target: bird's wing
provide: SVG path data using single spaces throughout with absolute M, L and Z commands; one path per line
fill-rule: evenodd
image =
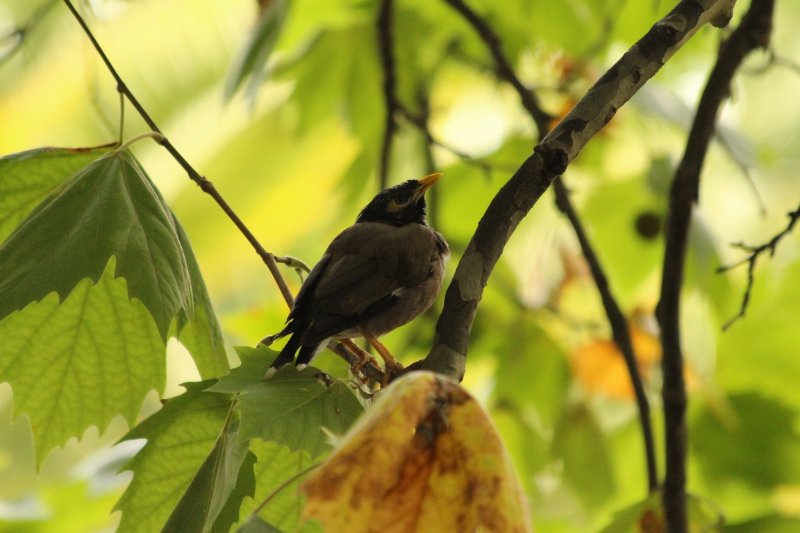
M 397 299 L 396 291 L 411 284 L 420 282 L 428 276 L 429 262 L 429 246 L 419 240 L 430 238 L 428 229 L 418 225 L 397 227 L 376 223 L 361 223 L 346 229 L 332 242 L 325 254 L 329 259 L 319 273 L 313 289 L 309 287 L 309 304 L 314 306 L 310 335 L 324 337 L 331 336 L 351 328 L 365 320 L 390 308 Z M 419 258 L 416 253 L 420 248 L 425 251 Z

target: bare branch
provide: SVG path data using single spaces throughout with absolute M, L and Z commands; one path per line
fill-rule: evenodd
M 774 256 L 778 243 L 787 235 L 791 232 L 798 219 L 800 219 L 800 206 L 795 210 L 788 213 L 789 222 L 785 228 L 774 236 L 766 243 L 756 246 L 747 245 L 743 243 L 734 243 L 733 246 L 749 253 L 747 257 L 741 261 L 734 264 L 718 268 L 717 273 L 725 272 L 741 265 L 747 263 L 747 285 L 740 306 L 738 313 L 726 322 L 723 326 L 723 330 L 727 330 L 731 326 L 739 319 L 745 316 L 755 279 L 754 278 L 755 270 L 758 259 L 762 254 L 768 251 L 770 256 Z
M 774 0 L 753 0 L 740 25 L 723 45 L 700 100 L 692 127 L 688 137 L 684 154 L 676 172 L 670 194 L 660 300 L 656 312 L 661 328 L 663 383 L 663 398 L 665 418 L 666 473 L 662 495 L 668 531 L 679 533 L 687 531 L 686 496 L 686 433 L 685 416 L 687 399 L 683 374 L 684 368 L 682 347 L 680 341 L 680 296 L 683 279 L 688 234 L 692 210 L 699 197 L 700 174 L 708 147 L 714 133 L 719 108 L 728 96 L 731 80 L 746 55 L 758 47 L 765 47 L 769 41 Z

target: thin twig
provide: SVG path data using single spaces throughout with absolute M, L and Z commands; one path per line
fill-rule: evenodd
M 665 430 L 666 470 L 662 496 L 668 532 L 682 533 L 688 530 L 686 503 L 686 453 L 687 431 L 685 420 L 687 401 L 686 389 L 683 375 L 684 367 L 680 335 L 680 299 L 683 282 L 688 235 L 692 210 L 699 198 L 700 175 L 709 144 L 713 136 L 719 108 L 729 95 L 729 87 L 735 73 L 745 56 L 756 48 L 766 46 L 769 40 L 774 0 L 753 0 L 740 25 L 723 45 L 702 94 L 686 144 L 684 155 L 676 171 L 670 194 L 660 299 L 656 312 L 661 331 L 663 381 L 662 392 L 664 407 Z
M 151 130 L 162 135 L 163 139 L 160 143 L 187 173 L 190 179 L 196 183 L 203 191 L 211 196 L 238 228 L 267 266 L 287 304 L 291 305 L 293 301 L 293 296 L 281 274 L 274 259 L 274 256 L 264 249 L 249 229 L 222 197 L 210 181 L 198 173 L 163 133 L 119 75 L 86 23 L 70 0 L 63 0 L 81 26 L 117 84 L 117 90 L 127 98 Z
M 723 330 L 726 330 L 741 318 L 745 316 L 749 303 L 755 279 L 754 278 L 755 270 L 757 261 L 761 254 L 768 251 L 770 256 L 774 256 L 777 246 L 781 239 L 790 233 L 800 217 L 800 206 L 795 210 L 788 213 L 789 222 L 785 228 L 774 236 L 767 242 L 757 246 L 753 246 L 742 243 L 734 243 L 731 245 L 749 253 L 747 257 L 740 261 L 734 264 L 718 268 L 717 272 L 722 273 L 747 263 L 747 283 L 738 313 L 726 322 L 723 326 Z
M 397 128 L 396 116 L 398 105 L 395 57 L 394 58 L 393 23 L 393 0 L 382 0 L 376 22 L 379 49 L 383 74 L 383 92 L 385 107 L 385 122 L 379 162 L 379 179 L 380 191 L 388 187 L 392 147 Z
M 649 404 L 638 367 L 626 319 L 611 290 L 607 278 L 579 217 L 571 202 L 568 191 L 559 176 L 554 181 L 557 206 L 570 222 L 577 237 L 601 298 L 612 332 L 612 336 L 624 359 L 635 394 L 643 436 L 647 474 L 648 493 L 656 490 L 658 483 L 655 448 L 651 422 Z M 491 51 L 496 64 L 496 71 L 499 77 L 511 85 L 516 91 L 522 104 L 539 130 L 540 141 L 549 130 L 551 116 L 540 108 L 535 93 L 525 87 L 503 52 L 500 40 L 485 21 L 460 0 L 447 0 L 472 26 L 484 43 Z
M 211 196 L 248 241 L 267 267 L 273 278 L 287 305 L 291 308 L 294 302 L 294 298 L 279 269 L 274 255 L 266 251 L 246 225 L 227 203 L 216 189 L 213 183 L 198 173 L 163 133 L 149 114 L 140 103 L 118 73 L 80 14 L 69 0 L 63 0 L 66 5 L 85 33 L 117 84 L 117 91 L 127 99 L 146 123 L 152 132 L 161 136 L 158 141 L 170 154 L 187 173 L 188 177 L 198 185 L 202 191 Z M 360 359 L 358 357 L 340 344 L 329 343 L 328 348 L 341 356 L 352 365 Z M 379 382 L 383 382 L 384 376 L 381 370 L 371 365 L 367 365 L 362 368 L 369 378 Z
M 120 144 L 117 150 L 122 151 L 129 149 L 129 147 L 137 142 L 146 138 L 152 138 L 155 142 L 160 143 L 163 141 L 163 136 L 161 133 L 150 131 L 135 136 Z
M 515 89 L 520 96 L 523 106 L 533 118 L 542 136 L 548 129 L 548 125 L 553 118 L 541 108 L 535 95 L 523 85 L 516 75 L 514 69 L 502 50 L 500 39 L 486 21 L 461 0 L 444 0 L 470 24 L 487 46 L 493 58 L 498 76 L 512 84 Z
M 572 226 L 601 298 L 612 332 L 612 338 L 623 356 L 634 391 L 637 405 L 644 444 L 649 493 L 655 491 L 658 486 L 658 479 L 655 447 L 650 414 L 650 408 L 643 382 L 639 371 L 627 321 L 611 290 L 605 273 L 584 229 L 581 221 L 569 200 L 569 192 L 561 179 L 557 178 L 553 185 L 558 208 L 567 218 Z
M 408 108 L 399 103 L 398 108 L 399 115 L 420 131 L 426 140 L 427 145 L 432 145 L 447 151 L 456 157 L 465 164 L 479 168 L 488 177 L 492 170 L 499 170 L 498 166 L 493 165 L 486 161 L 475 158 L 470 155 L 435 137 L 430 130 L 429 121 L 429 112 L 423 111 L 422 116 L 418 116 L 411 112 Z M 435 192 L 435 188 L 430 191 Z
M 120 145 L 123 143 L 124 137 L 125 115 L 125 96 L 120 92 L 118 92 L 119 100 L 119 107 L 120 111 L 119 118 L 119 134 L 118 141 Z

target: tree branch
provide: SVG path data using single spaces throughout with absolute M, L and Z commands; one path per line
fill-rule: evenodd
M 612 337 L 625 361 L 635 394 L 643 436 L 649 493 L 655 491 L 658 483 L 655 449 L 651 424 L 649 404 L 638 368 L 626 319 L 612 293 L 606 277 L 577 213 L 571 203 L 568 192 L 559 176 L 554 182 L 557 206 L 569 221 L 575 232 L 599 293 L 612 331 Z M 460 0 L 447 0 L 473 27 L 476 32 L 490 50 L 495 61 L 498 77 L 507 82 L 516 90 L 522 104 L 539 130 L 540 141 L 548 131 L 551 117 L 541 109 L 533 91 L 527 89 L 519 78 L 502 50 L 500 40 L 485 21 Z
M 683 280 L 687 241 L 692 209 L 699 197 L 700 174 L 710 141 L 714 132 L 718 110 L 729 94 L 729 86 L 735 72 L 746 55 L 753 50 L 768 45 L 774 0 L 753 0 L 740 25 L 723 45 L 699 102 L 695 118 L 688 137 L 683 157 L 676 171 L 670 194 L 660 300 L 656 312 L 661 328 L 663 383 L 663 398 L 665 418 L 666 473 L 662 497 L 668 531 L 678 533 L 688 531 L 685 496 L 686 470 L 686 436 L 685 415 L 687 400 L 683 375 L 683 355 L 680 340 L 680 294 Z
M 63 0 L 82 28 L 117 84 L 117 90 L 126 97 L 152 131 L 162 136 L 159 142 L 187 173 L 189 178 L 193 181 L 206 193 L 212 197 L 245 237 L 268 268 L 286 302 L 291 306 L 293 300 L 293 296 L 279 270 L 272 254 L 266 251 L 249 229 L 222 197 L 211 182 L 197 172 L 164 134 L 125 83 L 114 67 L 84 20 L 70 0 Z
M 386 112 L 384 130 L 379 161 L 379 180 L 380 190 L 385 189 L 388 185 L 392 146 L 397 127 L 396 115 L 399 107 L 396 85 L 396 70 L 394 54 L 393 29 L 393 0 L 382 0 L 376 20 L 379 49 L 383 74 L 383 92 Z
M 562 173 L 584 145 L 602 128 L 619 108 L 701 27 L 709 22 L 724 23 L 730 15 L 733 0 L 684 0 L 660 21 L 607 72 L 603 75 L 565 118 L 543 140 L 492 200 L 456 269 L 454 277 L 446 292 L 444 307 L 437 324 L 434 345 L 421 366 L 461 380 L 464 373 L 470 332 L 477 306 L 489 277 L 507 241 L 518 224 L 556 177 Z
M 729 266 L 723 266 L 717 269 L 718 273 L 725 272 L 746 263 L 748 264 L 747 275 L 747 285 L 737 314 L 726 322 L 723 326 L 723 330 L 727 330 L 731 326 L 739 319 L 744 317 L 749 303 L 754 282 L 754 276 L 757 260 L 762 253 L 769 251 L 770 256 L 774 256 L 777 246 L 781 239 L 790 233 L 800 216 L 800 206 L 793 211 L 786 214 L 789 218 L 789 222 L 785 228 L 774 236 L 766 243 L 756 246 L 747 245 L 743 243 L 734 243 L 733 246 L 742 250 L 749 252 L 749 256 L 741 261 Z
M 201 190 L 211 196 L 245 237 L 268 268 L 286 303 L 291 308 L 293 304 L 294 298 L 277 265 L 276 257 L 264 249 L 250 230 L 217 191 L 212 182 L 198 173 L 162 132 L 149 114 L 139 102 L 118 73 L 80 14 L 69 0 L 63 0 L 66 5 L 89 39 L 93 46 L 117 84 L 117 91 L 128 100 L 155 135 L 157 142 L 164 147 L 187 173 L 189 178 L 197 184 Z M 348 343 L 340 344 L 329 343 L 328 347 L 347 361 L 352 366 L 361 359 L 348 347 Z M 369 378 L 381 383 L 384 379 L 384 373 L 378 368 L 371 365 L 365 365 L 362 369 Z
M 630 334 L 627 320 L 613 295 L 606 276 L 584 229 L 581 221 L 569 200 L 569 192 L 561 179 L 557 178 L 553 185 L 558 208 L 568 219 L 573 228 L 601 298 L 612 332 L 612 337 L 624 360 L 634 391 L 644 444 L 648 491 L 653 492 L 658 488 L 658 478 L 655 447 L 650 414 L 650 406 L 639 370 Z

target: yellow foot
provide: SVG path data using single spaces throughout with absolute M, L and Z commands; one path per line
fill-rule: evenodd
M 343 339 L 341 342 L 348 350 L 356 356 L 358 360 L 353 364 L 351 366 L 351 372 L 358 378 L 363 368 L 368 364 L 380 369 L 377 362 L 371 355 L 349 339 Z M 363 379 L 366 381 L 368 377 L 364 376 Z

